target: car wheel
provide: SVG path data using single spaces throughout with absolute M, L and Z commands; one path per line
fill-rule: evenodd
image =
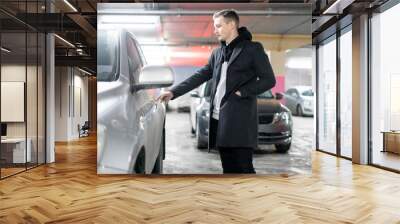
M 203 141 L 200 136 L 200 132 L 199 123 L 197 120 L 196 125 L 196 136 L 197 148 L 202 149 L 207 147 L 208 142 Z
M 291 143 L 287 144 L 277 144 L 275 145 L 276 149 L 277 152 L 280 153 L 287 153 L 290 148 L 291 144 Z
M 140 151 L 135 163 L 134 170 L 136 174 L 145 174 L 145 152 L 143 148 L 141 151 Z
M 152 173 L 155 174 L 162 174 L 163 169 L 164 147 L 164 139 L 165 137 L 163 133 L 161 140 L 160 146 L 159 149 L 159 153 L 155 162 L 154 169 L 153 167 Z
M 303 110 L 301 106 L 299 105 L 298 105 L 296 110 L 296 114 L 299 116 L 303 116 Z

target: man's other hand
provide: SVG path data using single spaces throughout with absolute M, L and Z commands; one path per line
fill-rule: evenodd
M 241 96 L 241 95 L 240 91 L 236 91 L 235 93 L 236 95 Z
M 169 99 L 170 101 L 172 97 L 173 99 L 173 93 L 171 91 L 168 91 L 161 93 L 159 97 L 158 96 L 157 101 L 161 101 L 167 103 L 169 102 Z

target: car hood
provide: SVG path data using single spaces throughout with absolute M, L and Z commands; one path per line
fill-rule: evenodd
M 257 99 L 257 105 L 259 114 L 260 113 L 274 113 L 287 112 L 290 111 L 277 100 L 273 99 Z

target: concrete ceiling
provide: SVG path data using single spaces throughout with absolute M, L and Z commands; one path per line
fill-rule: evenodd
M 96 38 L 92 30 L 96 28 L 96 18 L 97 12 L 102 13 L 112 10 L 119 13 L 125 13 L 128 17 L 136 14 L 159 17 L 155 26 L 142 29 L 135 28 L 135 24 L 138 20 L 129 20 L 131 31 L 143 42 L 143 48 L 150 49 L 148 52 L 160 53 L 160 49 L 168 48 L 168 52 L 174 52 L 171 63 L 177 65 L 204 65 L 211 51 L 218 43 L 213 34 L 213 27 L 212 14 L 216 11 L 227 8 L 232 8 L 238 11 L 241 18 L 241 25 L 248 27 L 253 34 L 294 35 L 310 35 L 311 19 L 311 5 L 301 3 L 309 0 L 294 0 L 263 1 L 275 3 L 262 3 L 258 0 L 244 3 L 205 3 L 147 3 L 121 3 L 115 2 L 135 2 L 133 1 L 95 0 L 67 0 L 79 11 L 76 12 L 62 0 L 51 1 L 55 8 L 55 13 L 62 13 L 66 16 L 74 15 L 72 19 L 81 30 L 74 34 L 69 31 L 55 32 L 72 42 L 78 34 L 83 35 L 86 39 L 86 46 L 96 48 Z M 41 14 L 46 12 L 44 0 L 29 2 L 25 6 L 25 1 L 1 0 L 0 7 L 16 14 L 27 11 Z M 65 48 L 65 44 L 56 38 L 56 47 L 60 49 Z M 106 3 L 96 4 L 100 2 L 114 3 L 110 5 Z M 290 2 L 294 4 L 281 4 Z M 14 41 L 17 46 L 19 41 Z M 65 27 L 63 23 L 60 27 Z M 159 48 L 167 45 L 171 46 Z
M 176 57 L 166 56 L 170 59 L 167 62 L 173 65 L 185 65 L 185 63 L 191 63 L 198 66 L 203 65 L 207 60 L 212 48 L 219 44 L 213 33 L 214 30 L 213 25 L 212 14 L 216 11 L 226 8 L 233 8 L 239 13 L 241 26 L 245 26 L 255 35 L 261 34 L 276 35 L 307 35 L 311 36 L 311 5 L 307 4 L 295 4 L 290 6 L 278 4 L 252 3 L 244 3 L 229 4 L 223 3 L 213 4 L 162 3 L 158 4 L 99 4 L 98 30 L 105 27 L 112 28 L 116 27 L 114 23 L 120 22 L 120 28 L 128 29 L 136 36 L 143 49 L 145 54 L 151 63 L 151 58 L 161 54 L 159 52 L 175 52 Z M 194 55 L 193 52 L 200 52 Z

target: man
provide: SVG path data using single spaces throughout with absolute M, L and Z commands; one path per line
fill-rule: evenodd
M 252 161 L 253 159 L 253 150 L 257 147 L 258 127 L 257 102 L 257 96 L 275 86 L 276 81 L 269 60 L 260 43 L 251 41 L 252 37 L 251 33 L 244 27 L 239 28 L 239 18 L 237 14 L 234 10 L 223 10 L 213 14 L 214 26 L 214 32 L 221 44 L 221 46 L 213 51 L 207 64 L 193 75 L 172 89 L 160 95 L 158 99 L 167 102 L 176 98 L 192 90 L 208 80 L 211 80 L 210 122 L 209 125 L 209 148 L 215 148 L 219 149 L 223 173 L 255 173 Z

